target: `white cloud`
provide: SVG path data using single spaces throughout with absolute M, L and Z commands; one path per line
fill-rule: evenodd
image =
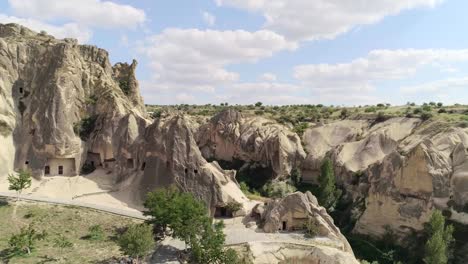
M 288 94 L 300 91 L 302 87 L 296 85 L 285 83 L 258 82 L 252 83 L 238 83 L 234 84 L 228 88 L 231 92 L 241 93 L 245 95 L 260 94 L 270 94 L 275 93 L 273 94 L 281 93 Z
M 86 42 L 91 38 L 92 34 L 90 30 L 79 25 L 75 23 L 68 23 L 60 26 L 56 26 L 33 19 L 18 18 L 18 17 L 0 14 L 0 23 L 15 23 L 20 24 L 33 30 L 39 32 L 43 30 L 57 38 L 75 38 L 82 42 Z
M 214 92 L 217 86 L 231 84 L 239 80 L 239 74 L 225 69 L 228 65 L 239 63 L 254 63 L 260 59 L 270 57 L 276 52 L 283 50 L 291 50 L 296 48 L 296 44 L 289 42 L 283 37 L 273 32 L 264 30 L 251 32 L 241 30 L 225 31 L 171 28 L 164 30 L 161 34 L 155 35 L 147 39 L 140 48 L 140 52 L 146 55 L 151 61 L 151 68 L 155 74 L 152 80 L 152 90 L 167 90 L 207 92 Z
M 333 39 L 338 35 L 349 31 L 355 27 L 361 25 L 375 24 L 387 16 L 395 15 L 405 10 L 423 7 L 433 7 L 445 0 L 356 0 L 352 1 L 348 0 L 215 0 L 216 4 L 220 6 L 225 5 L 249 10 L 249 11 L 262 13 L 266 21 L 264 27 L 284 35 L 293 40 Z
M 265 73 L 263 74 L 258 78 L 262 81 L 269 82 L 273 82 L 277 80 L 277 76 L 275 74 L 271 73 Z
M 410 86 L 404 86 L 400 88 L 400 91 L 405 94 L 433 93 L 447 92 L 450 89 L 459 89 L 461 88 L 466 89 L 468 86 L 468 76 L 463 78 L 449 78 L 444 80 L 440 80 L 428 82 L 422 84 Z
M 92 0 L 8 0 L 11 7 L 16 14 L 22 17 L 26 17 L 44 21 L 48 21 L 63 20 L 75 22 L 80 25 L 103 28 L 135 28 L 145 22 L 146 16 L 144 11 L 128 5 L 117 4 L 110 1 Z
M 323 94 L 346 95 L 369 93 L 375 90 L 374 86 L 376 81 L 401 79 L 413 75 L 421 68 L 427 66 L 432 66 L 440 64 L 444 65 L 457 62 L 468 61 L 468 50 L 422 49 L 423 50 L 409 49 L 404 50 L 376 50 L 372 51 L 365 57 L 356 59 L 348 63 L 330 64 L 322 64 L 302 65 L 295 67 L 294 72 L 295 77 L 305 86 L 316 92 Z
M 202 11 L 202 16 L 205 23 L 210 26 L 214 26 L 216 21 L 216 17 L 210 13 L 205 11 L 203 13 Z

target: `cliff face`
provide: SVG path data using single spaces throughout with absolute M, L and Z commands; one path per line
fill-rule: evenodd
M 232 201 L 243 203 L 248 201 L 239 189 L 234 177 L 235 172 L 222 170 L 216 163 L 208 163 L 202 156 L 197 146 L 192 132 L 194 128 L 188 119 L 175 115 L 151 124 L 152 120 L 147 118 L 135 74 L 137 62 L 110 65 L 107 51 L 93 46 L 81 45 L 72 39 L 58 40 L 50 36 L 39 34 L 16 24 L 0 25 L 0 145 L 0 161 L 5 165 L 0 168 L 2 177 L 17 169 L 30 169 L 36 179 L 40 179 L 46 176 L 74 176 L 87 173 L 95 168 L 103 168 L 107 173 L 104 177 L 112 179 L 118 191 L 119 184 L 133 182 L 141 192 L 141 198 L 147 191 L 173 184 L 186 191 L 192 192 L 207 203 L 211 211 Z M 132 181 L 137 176 L 138 181 Z
M 37 34 L 17 24 L 0 25 L 0 92 L 2 100 L 1 109 L 3 123 L 7 124 L 9 132 L 2 140 L 8 145 L 8 152 L 1 157 L 13 157 L 6 164 L 5 172 L 20 168 L 29 168 L 37 178 L 47 174 L 44 167 L 49 166 L 48 173 L 55 173 L 52 164 L 63 163 L 62 174 L 77 175 L 86 160 L 86 152 L 99 150 L 101 160 L 114 159 L 119 150 L 112 142 L 116 134 L 118 124 L 124 116 L 130 115 L 139 120 L 144 120 L 143 105 L 141 101 L 130 100 L 120 87 L 113 75 L 116 70 L 110 65 L 107 52 L 94 46 L 78 45 L 76 41 L 71 39 L 57 40 L 50 36 Z M 138 87 L 134 85 L 133 93 L 139 94 Z M 133 72 L 129 72 L 128 79 L 134 79 Z
M 271 179 L 286 179 L 291 174 L 291 170 L 301 164 L 306 155 L 304 151 L 299 137 L 284 126 L 275 123 L 270 120 L 259 117 L 243 117 L 241 113 L 232 109 L 228 109 L 220 113 L 211 119 L 207 124 L 200 127 L 198 134 L 198 144 L 204 156 L 208 159 L 212 159 L 228 161 L 239 160 L 246 162 L 251 162 L 258 163 L 262 166 L 271 168 L 272 172 Z
M 336 177 L 346 191 L 347 198 L 354 205 L 352 218 L 357 221 L 354 232 L 379 236 L 384 234 L 386 226 L 402 235 L 407 234 L 411 231 L 420 231 L 428 220 L 432 211 L 436 208 L 447 211 L 452 210 L 455 215 L 467 204 L 467 190 L 468 174 L 466 168 L 467 158 L 466 151 L 468 144 L 468 129 L 444 123 L 427 121 L 423 123 L 419 119 L 403 118 L 393 118 L 377 124 L 372 121 L 359 120 L 353 121 L 340 121 L 308 129 L 305 134 L 304 139 L 309 154 L 304 164 L 306 179 L 313 182 L 318 175 L 319 165 L 326 154 L 334 160 Z M 327 144 L 313 144 L 320 138 L 328 139 Z M 461 218 L 466 218 L 461 213 Z

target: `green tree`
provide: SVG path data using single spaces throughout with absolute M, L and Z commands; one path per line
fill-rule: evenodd
M 256 107 L 260 107 L 264 104 L 262 102 L 258 102 L 256 103 L 255 104 Z
M 147 196 L 144 205 L 148 210 L 144 212 L 144 215 L 151 216 L 151 218 L 148 222 L 154 225 L 155 229 L 163 233 L 168 227 L 172 232 L 174 237 L 179 238 L 185 242 L 187 246 L 195 232 L 201 228 L 202 222 L 207 213 L 207 209 L 203 203 L 194 198 L 192 194 L 188 193 L 183 193 L 174 187 L 170 187 L 150 192 Z
M 8 177 L 9 186 L 9 190 L 13 190 L 16 191 L 17 195 L 17 201 L 18 201 L 23 190 L 28 189 L 31 185 L 31 175 L 29 171 L 23 170 L 18 171 L 18 176 L 11 174 Z
M 151 226 L 146 224 L 142 224 L 138 225 L 131 225 L 120 237 L 118 241 L 121 250 L 124 254 L 136 259 L 137 263 L 139 263 L 139 258 L 143 257 L 149 253 L 155 246 L 155 242 L 153 236 L 153 231 Z
M 440 211 L 437 210 L 432 213 L 427 229 L 428 239 L 425 245 L 425 253 L 424 262 L 427 264 L 447 264 L 450 256 L 450 251 L 451 245 L 454 240 L 452 235 L 454 230 L 453 225 L 446 225 L 444 217 Z
M 35 247 L 37 241 L 41 240 L 45 238 L 46 234 L 44 231 L 40 233 L 35 230 L 31 224 L 27 228 L 25 227 L 21 228 L 20 232 L 11 236 L 8 242 L 10 252 L 14 255 L 18 255 L 31 254 Z
M 223 232 L 224 225 L 223 221 L 218 222 L 213 225 L 212 226 L 211 219 L 206 218 L 203 224 L 203 230 L 198 239 L 193 239 L 192 248 L 192 254 L 193 258 L 197 263 L 216 264 L 235 264 L 239 263 L 237 253 L 233 250 L 224 248 L 225 239 L 225 235 Z
M 169 228 L 172 232 L 171 236 L 185 241 L 186 250 L 189 245 L 193 254 L 190 256 L 199 263 L 210 263 L 217 264 L 225 263 L 230 264 L 239 263 L 237 260 L 237 254 L 231 250 L 224 250 L 224 246 L 225 236 L 222 230 L 224 227 L 224 223 L 212 225 L 212 219 L 207 216 L 208 211 L 204 203 L 198 200 L 190 193 L 182 193 L 174 187 L 171 187 L 157 190 L 148 194 L 144 204 L 147 209 L 144 214 L 151 217 L 148 222 L 153 224 L 156 230 Z
M 332 161 L 327 157 L 323 162 L 321 166 L 321 172 L 319 178 L 319 194 L 318 198 L 320 205 L 321 205 L 328 209 L 333 209 L 341 195 L 341 190 L 336 188 L 336 184 Z

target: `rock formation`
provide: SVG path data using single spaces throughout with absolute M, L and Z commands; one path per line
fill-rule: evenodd
M 243 117 L 241 113 L 233 109 L 228 109 L 213 117 L 210 122 L 199 129 L 198 136 L 198 144 L 205 158 L 218 160 L 231 161 L 235 159 L 247 162 L 257 163 L 261 165 L 272 169 L 271 179 L 283 179 L 288 177 L 294 167 L 299 165 L 306 156 L 298 136 L 287 128 L 272 121 L 261 117 Z
M 352 218 L 357 222 L 354 228 L 354 232 L 379 236 L 383 235 L 388 227 L 402 236 L 413 231 L 420 231 L 434 209 L 449 210 L 461 210 L 467 202 L 467 187 L 466 152 L 468 129 L 444 123 L 427 121 L 423 123 L 418 119 L 408 118 L 393 118 L 377 124 L 372 120 L 357 120 L 339 121 L 308 129 L 303 137 L 309 154 L 303 166 L 310 181 L 314 181 L 321 161 L 326 154 L 334 160 L 336 178 L 346 192 L 346 197 L 353 203 Z M 326 143 L 314 144 L 320 138 L 325 138 Z
M 141 190 L 141 196 L 151 189 L 174 184 L 184 190 L 192 192 L 207 203 L 212 212 L 230 202 L 244 203 L 247 199 L 239 189 L 234 177 L 235 172 L 222 170 L 216 162 L 208 163 L 201 155 L 192 132 L 193 126 L 186 118 L 173 115 L 163 120 L 158 120 L 151 125 L 152 120 L 148 119 L 135 75 L 136 61 L 129 64 L 120 62 L 111 67 L 107 52 L 94 46 L 80 45 L 73 39 L 58 40 L 44 34 L 39 34 L 16 24 L 0 25 L 0 142 L 2 146 L 0 153 L 1 168 L 0 175 L 4 176 L 13 170 L 29 169 L 37 179 L 51 175 L 73 176 L 101 167 L 107 171 L 106 177 L 112 178 L 117 188 L 120 183 L 138 177 L 135 188 Z
M 309 192 L 303 193 L 297 192 L 289 195 L 282 199 L 269 202 L 262 211 L 261 217 L 263 224 L 263 230 L 266 232 L 277 232 L 278 230 L 289 231 L 306 229 L 309 224 L 313 229 L 317 236 L 326 237 L 341 244 L 341 250 L 351 253 L 353 252 L 349 244 L 338 228 L 334 224 L 333 220 L 326 210 L 318 204 L 316 197 Z

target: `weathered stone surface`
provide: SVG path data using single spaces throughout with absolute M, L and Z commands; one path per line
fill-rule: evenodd
M 293 167 L 300 164 L 306 155 L 302 147 L 301 141 L 297 135 L 285 127 L 265 118 L 259 117 L 243 117 L 242 114 L 233 109 L 228 109 L 213 117 L 210 122 L 199 129 L 198 136 L 198 144 L 205 158 L 212 159 L 230 161 L 236 159 L 248 162 L 256 162 L 271 168 L 273 172 L 272 178 L 284 179 L 289 176 Z
M 30 169 L 36 178 L 41 178 L 45 174 L 71 176 L 78 175 L 83 165 L 105 169 L 108 173 L 102 176 L 111 179 L 114 183 L 137 184 L 142 196 L 154 188 L 175 184 L 183 190 L 191 192 L 206 202 L 210 209 L 235 201 L 243 203 L 247 200 L 238 187 L 234 178 L 235 172 L 222 170 L 217 163 L 208 163 L 202 156 L 196 144 L 192 131 L 195 126 L 183 117 L 175 116 L 151 123 L 147 118 L 135 75 L 136 60 L 130 64 L 118 63 L 112 68 L 106 51 L 93 46 L 78 44 L 76 40 L 57 40 L 50 36 L 42 35 L 16 24 L 0 25 L 0 144 L 0 159 L 3 163 L 0 173 L 2 177 L 17 169 Z M 140 180 L 132 182 L 136 175 Z
M 144 144 L 142 148 L 144 155 L 145 168 L 144 175 L 144 187 L 149 189 L 166 186 L 174 184 L 184 191 L 193 193 L 199 198 L 205 201 L 213 214 L 216 207 L 221 207 L 225 206 L 230 202 L 237 202 L 242 204 L 248 201 L 239 188 L 235 179 L 235 171 L 224 171 L 216 162 L 210 163 L 205 160 L 197 146 L 195 140 L 188 118 L 181 115 L 177 115 L 158 120 L 147 129 Z
M 343 121 L 328 124 L 323 127 L 315 127 L 307 130 L 304 137 L 306 148 L 309 154 L 304 165 L 304 169 L 318 168 L 326 152 L 334 160 L 337 181 L 343 186 L 353 203 L 365 198 L 364 206 L 356 209 L 361 212 L 355 214 L 357 222 L 354 232 L 379 236 L 385 233 L 385 226 L 389 226 L 399 234 L 403 235 L 412 230 L 421 230 L 434 208 L 444 209 L 448 207 L 447 201 L 451 200 L 459 208 L 463 207 L 468 201 L 466 182 L 468 172 L 466 151 L 468 130 L 444 123 L 430 121 L 423 123 L 416 119 L 404 118 L 392 118 L 376 125 L 369 121 L 345 121 L 356 123 L 361 130 L 343 129 Z M 328 144 L 314 144 L 317 137 L 334 139 Z M 367 126 L 361 122 L 368 122 Z
M 341 233 L 339 229 L 335 226 L 333 220 L 326 210 L 318 204 L 316 197 L 309 192 L 303 193 L 298 192 L 291 194 L 282 199 L 269 202 L 264 211 L 261 217 L 264 224 L 262 229 L 266 232 L 276 232 L 280 230 L 290 231 L 295 230 L 305 230 L 304 225 L 311 222 L 318 236 L 327 237 L 335 241 L 339 241 L 342 246 L 341 250 L 352 253 L 352 249 L 346 239 Z

